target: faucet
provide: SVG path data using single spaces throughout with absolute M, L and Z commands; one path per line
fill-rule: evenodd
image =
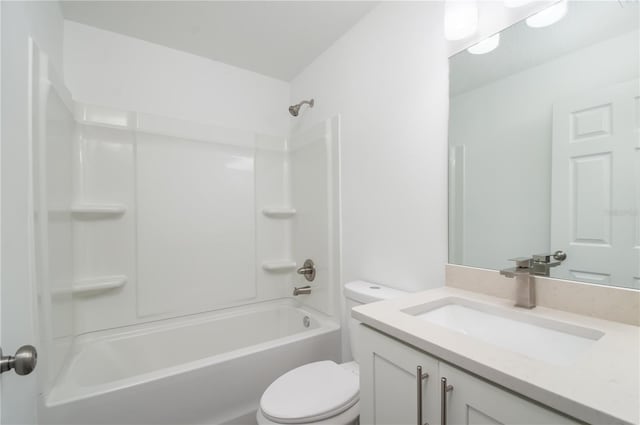
M 516 302 L 514 306 L 530 309 L 535 308 L 535 276 L 550 276 L 550 268 L 560 265 L 567 257 L 565 253 L 561 251 L 557 251 L 552 254 L 538 254 L 534 255 L 530 258 L 526 257 L 520 257 L 511 259 L 508 261 L 515 261 L 516 266 L 511 268 L 500 270 L 500 275 L 510 278 L 515 278 L 517 282 Z
M 307 281 L 311 282 L 315 279 L 316 275 L 316 270 L 314 262 L 310 259 L 306 259 L 303 266 L 297 269 L 297 273 L 305 277 Z M 293 296 L 306 295 L 311 294 L 311 287 L 309 285 L 301 287 L 294 287 Z
M 304 295 L 311 294 L 311 288 L 308 284 L 307 286 L 301 287 L 294 287 L 293 295 L 296 296 L 300 295 Z

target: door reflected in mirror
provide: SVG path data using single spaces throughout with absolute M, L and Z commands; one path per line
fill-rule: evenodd
M 639 2 L 593 1 L 569 1 L 566 16 L 551 25 L 535 29 L 523 21 L 501 32 L 497 48 L 483 54 L 474 54 L 464 51 L 450 58 L 449 187 L 449 263 L 499 270 L 510 266 L 508 259 L 561 250 L 567 253 L 567 260 L 552 270 L 550 277 L 640 289 L 640 94 L 639 73 L 640 61 Z

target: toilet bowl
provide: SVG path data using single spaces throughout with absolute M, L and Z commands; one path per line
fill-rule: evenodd
M 345 425 L 358 423 L 359 415 L 359 382 L 358 353 L 354 349 L 357 336 L 356 328 L 360 322 L 350 318 L 350 311 L 354 306 L 397 297 L 408 294 L 406 292 L 363 281 L 354 281 L 346 284 L 344 290 L 349 321 L 349 339 L 355 361 L 338 364 L 329 360 L 310 363 L 291 370 L 276 379 L 263 393 L 256 416 L 258 424 L 334 424 Z

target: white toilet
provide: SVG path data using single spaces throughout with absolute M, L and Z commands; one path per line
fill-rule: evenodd
M 257 424 L 335 424 L 340 425 L 357 424 L 359 416 L 359 381 L 358 354 L 355 349 L 356 328 L 359 322 L 350 318 L 348 332 L 354 361 L 340 364 L 327 360 L 307 364 L 294 369 L 284 374 L 274 381 L 263 393 L 257 415 Z M 362 281 L 355 281 L 346 284 L 344 290 L 348 315 L 354 306 L 397 297 L 408 294 L 406 292 Z

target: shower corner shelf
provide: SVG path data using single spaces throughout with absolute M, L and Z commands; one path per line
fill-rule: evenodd
M 76 202 L 71 207 L 71 213 L 79 217 L 96 218 L 109 218 L 124 214 L 126 211 L 126 207 L 124 204 L 114 203 L 90 203 Z
M 74 296 L 94 295 L 124 286 L 128 280 L 127 276 L 123 275 L 114 275 L 110 276 L 104 276 L 93 278 L 82 279 L 74 282 L 72 292 Z
M 293 217 L 296 213 L 296 209 L 287 207 L 269 207 L 262 209 L 262 213 L 267 217 L 274 218 L 289 218 Z
M 280 273 L 287 272 L 295 270 L 297 265 L 295 261 L 291 260 L 280 260 L 276 261 L 266 261 L 262 263 L 262 267 L 265 271 L 270 272 Z

